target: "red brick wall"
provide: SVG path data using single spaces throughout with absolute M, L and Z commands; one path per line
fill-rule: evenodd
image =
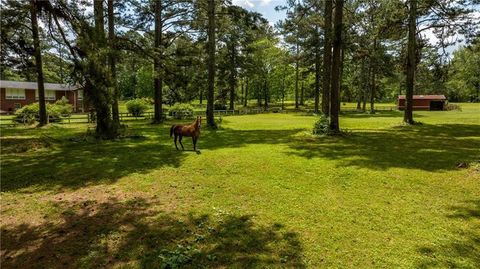
M 7 100 L 6 97 L 6 92 L 5 88 L 1 88 L 0 91 L 0 97 L 1 101 L 0 102 L 0 110 L 10 112 L 8 113 L 12 113 L 14 112 L 15 104 L 21 104 L 22 107 L 31 103 L 35 102 L 35 90 L 25 90 L 25 95 L 26 99 L 22 100 Z
M 35 90 L 29 89 L 25 89 L 25 95 L 26 99 L 22 100 L 6 100 L 6 92 L 5 88 L 0 88 L 0 110 L 5 111 L 9 113 L 13 113 L 15 109 L 15 104 L 20 104 L 22 107 L 26 105 L 31 104 L 37 101 L 35 95 Z M 74 93 L 71 91 L 55 91 L 56 100 L 47 100 L 46 102 L 50 103 L 54 103 L 55 101 L 60 100 L 65 95 L 68 99 L 70 104 L 75 105 L 74 98 Z

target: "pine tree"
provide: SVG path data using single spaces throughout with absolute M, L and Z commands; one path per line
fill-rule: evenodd
M 35 65 L 37 73 L 37 79 L 39 102 L 39 125 L 42 126 L 48 124 L 48 117 L 46 109 L 45 97 L 44 80 L 41 51 L 40 46 L 40 41 L 38 29 L 38 23 L 37 16 L 39 5 L 37 0 L 30 0 L 31 23 L 34 49 Z

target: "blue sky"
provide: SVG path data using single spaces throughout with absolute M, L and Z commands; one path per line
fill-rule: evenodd
M 281 11 L 279 12 L 275 11 L 275 7 L 279 5 L 285 5 L 286 1 L 284 0 L 232 0 L 232 3 L 235 5 L 241 6 L 249 10 L 257 12 L 263 14 L 264 17 L 269 20 L 270 24 L 275 24 L 276 22 L 285 18 L 285 12 Z
M 269 21 L 271 25 L 274 25 L 276 22 L 285 18 L 285 11 L 275 11 L 275 7 L 281 5 L 285 5 L 287 1 L 283 0 L 232 0 L 232 4 L 240 6 L 252 11 L 255 11 L 262 14 Z M 434 35 L 432 31 L 427 31 L 424 33 L 431 43 L 435 43 L 438 41 Z M 477 5 L 473 7 L 476 11 L 473 16 L 480 20 L 480 6 Z M 457 44 L 448 48 L 447 51 L 450 52 L 457 49 L 462 43 L 457 43 Z

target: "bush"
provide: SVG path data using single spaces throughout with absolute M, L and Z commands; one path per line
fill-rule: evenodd
M 46 103 L 47 114 L 49 118 L 49 122 L 57 122 L 61 121 L 61 115 L 70 115 L 73 109 L 72 105 L 68 103 L 68 99 L 63 97 L 54 104 Z M 36 121 L 39 121 L 39 103 L 37 102 L 32 104 L 25 106 L 15 112 L 14 121 L 24 123 L 32 124 Z
M 61 115 L 69 115 L 71 114 L 73 110 L 73 106 L 69 103 L 68 99 L 64 96 L 59 100 L 54 103 L 56 104 L 51 105 L 49 104 L 46 106 L 50 105 L 51 110 Z
M 194 109 L 192 105 L 188 104 L 175 103 L 169 110 L 169 115 L 174 117 L 176 119 L 182 119 L 191 118 L 193 115 Z
M 34 104 L 27 105 L 15 111 L 15 114 L 14 121 L 24 123 L 33 124 L 36 120 L 39 114 L 39 103 L 32 103 Z
M 136 117 L 143 115 L 143 114 L 150 106 L 148 101 L 144 99 L 133 99 L 126 102 L 126 106 L 129 113 Z
M 214 103 L 214 110 L 227 110 L 227 106 L 226 105 L 219 102 L 215 102 L 217 103 Z
M 329 117 L 326 116 L 322 114 L 318 120 L 314 123 L 313 132 L 314 135 L 326 135 L 330 134 L 330 129 L 329 124 L 330 120 Z
M 457 110 L 461 111 L 461 107 L 459 105 L 455 104 L 452 104 L 450 103 L 445 105 L 445 109 L 449 111 L 452 110 Z

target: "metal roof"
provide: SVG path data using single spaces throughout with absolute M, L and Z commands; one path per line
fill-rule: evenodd
M 14 81 L 0 80 L 0 88 L 4 88 L 23 89 L 33 89 L 37 90 L 38 86 L 37 82 L 28 82 Z M 45 90 L 64 91 L 72 91 L 78 89 L 79 87 L 74 85 L 62 84 L 48 83 L 44 83 L 44 86 Z
M 413 99 L 422 100 L 446 100 L 447 98 L 446 99 L 445 95 L 413 95 Z M 405 99 L 405 95 L 400 95 L 399 94 L 398 99 Z

